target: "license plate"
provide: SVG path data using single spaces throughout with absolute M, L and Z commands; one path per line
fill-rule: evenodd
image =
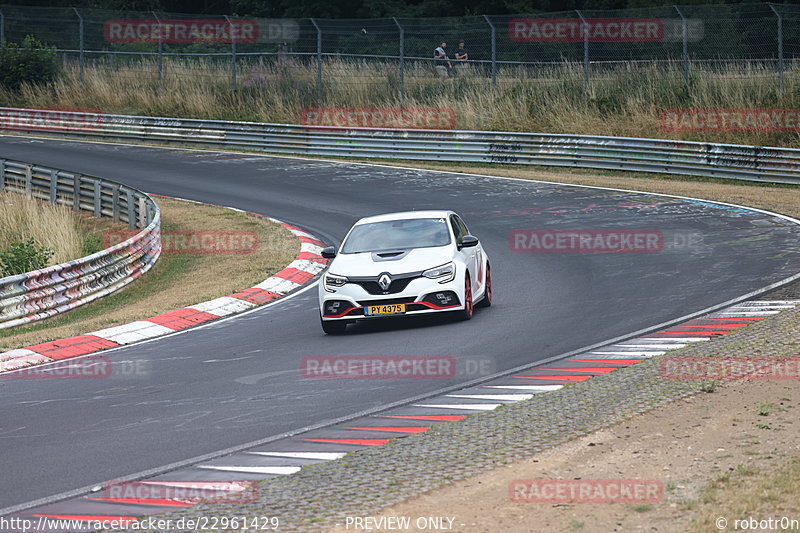
M 371 315 L 379 315 L 398 314 L 402 314 L 406 312 L 406 304 L 387 304 L 385 305 L 380 305 L 368 306 L 366 314 Z

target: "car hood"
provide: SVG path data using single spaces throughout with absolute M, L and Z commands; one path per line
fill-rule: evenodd
M 377 276 L 384 272 L 392 274 L 401 274 L 421 271 L 442 265 L 452 260 L 452 253 L 449 246 L 412 249 L 407 251 L 366 252 L 354 254 L 341 254 L 336 256 L 330 265 L 329 272 L 340 275 L 357 277 L 368 276 Z

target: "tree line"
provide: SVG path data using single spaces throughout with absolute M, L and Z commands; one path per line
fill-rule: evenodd
M 11 2 L 15 5 L 54 7 L 77 7 L 115 10 L 154 11 L 195 14 L 227 14 L 273 18 L 366 18 L 389 17 L 432 17 L 549 12 L 556 11 L 637 8 L 674 5 L 676 0 L 382 0 L 378 2 L 370 0 L 286 0 L 18 0 Z M 719 3 L 740 3 L 728 1 L 697 0 L 683 0 L 676 3 L 683 5 Z M 798 4 L 800 0 L 791 0 L 783 3 Z

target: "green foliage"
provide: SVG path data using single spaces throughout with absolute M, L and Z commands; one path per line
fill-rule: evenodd
M 0 274 L 7 276 L 21 274 L 46 267 L 54 253 L 51 249 L 39 245 L 33 238 L 23 241 L 12 242 L 8 247 L 0 252 Z
M 18 6 L 32 6 L 92 8 L 149 12 L 153 10 L 168 13 L 182 13 L 203 15 L 222 14 L 275 18 L 294 17 L 338 18 L 411 17 L 479 16 L 483 14 L 517 14 L 582 10 L 644 8 L 673 5 L 664 0 L 385 0 L 378 2 L 363 0 L 340 0 L 336 2 L 324 0 L 91 0 L 16 0 L 12 3 Z M 733 36 L 739 33 L 757 38 L 763 28 L 748 19 L 736 24 L 727 25 L 712 14 L 709 18 L 725 32 Z M 682 3 L 692 5 L 692 9 L 697 9 L 696 4 L 734 4 L 739 2 L 717 0 L 695 0 Z M 726 38 L 721 42 L 730 43 L 730 39 Z
M 757 406 L 756 412 L 760 416 L 768 416 L 779 407 L 773 403 L 762 403 Z
M 16 91 L 25 83 L 32 84 L 43 84 L 53 81 L 59 74 L 60 66 L 55 49 L 47 47 L 29 34 L 23 41 L 21 45 L 11 42 L 1 43 L 0 48 L 0 86 Z
M 716 391 L 718 387 L 718 383 L 715 381 L 703 381 L 701 384 L 700 391 L 708 393 L 712 393 Z
M 83 241 L 83 256 L 88 256 L 103 250 L 103 241 L 99 235 L 87 235 Z

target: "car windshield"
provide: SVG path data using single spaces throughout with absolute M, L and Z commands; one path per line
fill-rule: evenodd
M 450 236 L 445 218 L 425 218 L 423 219 L 409 219 L 395 220 L 358 225 L 353 229 L 341 248 L 341 253 L 356 253 L 415 248 L 445 246 L 451 242 Z

